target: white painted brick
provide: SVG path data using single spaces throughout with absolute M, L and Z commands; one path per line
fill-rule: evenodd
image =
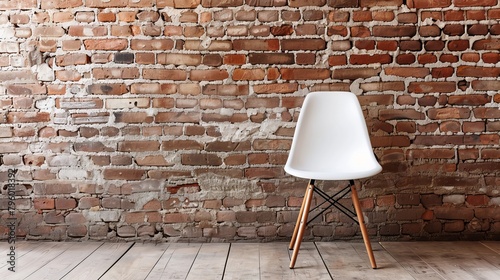
M 148 98 L 122 98 L 120 99 L 106 99 L 105 103 L 106 103 L 105 107 L 109 109 L 128 108 L 148 108 L 150 103 L 150 99 Z

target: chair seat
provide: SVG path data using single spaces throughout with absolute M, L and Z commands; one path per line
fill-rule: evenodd
M 336 172 L 332 172 L 332 169 L 326 169 L 322 170 L 317 168 L 313 169 L 299 169 L 288 166 L 284 168 L 287 173 L 293 176 L 306 179 L 327 180 L 346 180 L 366 178 L 377 174 L 382 171 L 382 167 L 378 163 L 368 166 L 363 166 L 361 169 L 358 165 L 358 168 L 354 168 L 347 166 L 340 167 L 334 170 Z

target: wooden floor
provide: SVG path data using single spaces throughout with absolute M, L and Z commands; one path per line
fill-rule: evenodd
M 500 242 L 391 242 L 373 243 L 374 252 L 379 268 L 374 270 L 370 268 L 368 259 L 363 243 L 345 242 L 304 242 L 298 257 L 296 268 L 292 270 L 288 268 L 290 257 L 287 243 L 206 243 L 202 244 L 170 243 L 161 244 L 89 242 L 78 243 L 50 242 L 24 242 L 16 242 L 16 273 L 8 270 L 7 256 L 10 245 L 6 242 L 0 242 L 0 279 L 67 279 L 71 280 L 112 279 L 188 279 L 199 280 L 222 279 L 305 279 L 309 280 L 322 279 L 378 279 L 389 280 L 398 279 L 500 279 Z

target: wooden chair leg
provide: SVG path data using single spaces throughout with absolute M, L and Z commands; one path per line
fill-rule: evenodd
M 359 201 L 358 195 L 357 192 L 356 187 L 353 183 L 351 186 L 351 191 L 352 195 L 351 195 L 353 203 L 357 216 L 361 231 L 364 242 L 368 255 L 372 268 L 377 268 L 376 262 L 373 253 L 371 245 L 366 227 L 364 221 L 363 215 Z
M 297 237 L 294 246 L 292 254 L 292 256 L 290 264 L 290 268 L 294 268 L 297 257 L 305 230 L 307 223 L 309 211 L 311 204 L 312 198 L 313 196 L 314 186 L 313 184 L 309 184 L 307 190 L 304 203 L 305 202 L 301 216 L 300 223 L 298 230 Z
M 304 208 L 307 198 L 308 188 L 306 188 L 306 192 L 305 192 L 301 207 L 298 215 L 294 230 L 289 246 L 290 251 L 292 249 L 293 249 L 297 238 L 297 234 L 300 226 L 300 222 L 303 214 Z

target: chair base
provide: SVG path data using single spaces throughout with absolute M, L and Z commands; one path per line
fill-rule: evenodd
M 308 217 L 313 196 L 315 192 L 321 195 L 330 205 L 324 210 L 320 214 L 330 207 L 333 206 L 340 210 L 350 218 L 355 219 L 349 214 L 355 214 L 351 211 L 337 202 L 350 192 L 352 201 L 354 206 L 357 218 L 357 222 L 359 223 L 363 239 L 372 268 L 377 268 L 376 262 L 374 256 L 368 234 L 364 221 L 363 215 L 359 201 L 357 190 L 353 180 L 350 180 L 349 185 L 346 192 L 341 191 L 329 197 L 325 197 L 323 192 L 316 188 L 315 187 L 315 180 L 310 180 L 308 185 L 306 191 L 299 213 L 292 237 L 289 245 L 289 249 L 293 250 L 290 265 L 290 269 L 294 268 L 303 237 L 308 221 Z

